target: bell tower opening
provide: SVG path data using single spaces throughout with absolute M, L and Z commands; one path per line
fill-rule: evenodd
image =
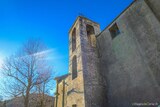
M 72 34 L 72 53 L 76 48 L 76 28 L 74 28 Z
M 76 78 L 77 76 L 77 57 L 75 55 L 72 60 L 72 80 Z
M 87 34 L 89 45 L 93 47 L 96 47 L 96 40 L 94 28 L 93 26 L 87 24 L 86 27 Z

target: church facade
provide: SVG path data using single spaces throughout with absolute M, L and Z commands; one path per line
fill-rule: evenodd
M 136 106 L 139 104 L 152 104 L 156 106 L 160 103 L 160 0 L 136 0 L 127 8 L 109 25 L 101 32 L 99 24 L 93 21 L 82 16 L 79 16 L 71 28 L 69 32 L 69 73 L 65 75 L 55 78 L 57 83 L 55 97 L 55 107 L 131 107 Z

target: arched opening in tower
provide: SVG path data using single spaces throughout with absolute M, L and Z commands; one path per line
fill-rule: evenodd
M 77 57 L 75 55 L 72 60 L 72 79 L 75 79 L 77 76 Z
M 74 28 L 72 34 L 72 53 L 76 48 L 76 28 Z
M 96 40 L 94 27 L 90 25 L 86 25 L 87 36 L 88 38 L 89 45 L 93 46 L 91 47 L 96 47 Z

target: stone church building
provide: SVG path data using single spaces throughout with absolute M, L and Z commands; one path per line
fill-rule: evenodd
M 55 97 L 55 107 L 135 107 L 139 105 L 152 105 L 152 107 L 159 107 L 160 103 L 160 0 L 134 0 L 115 20 L 102 31 L 100 31 L 100 25 L 93 21 L 82 16 L 78 17 L 72 26 L 69 32 L 69 70 L 68 74 L 55 78 L 57 83 Z

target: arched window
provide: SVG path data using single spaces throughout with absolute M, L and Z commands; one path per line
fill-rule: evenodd
M 72 34 L 72 53 L 76 48 L 76 28 L 74 28 Z
M 77 76 L 77 57 L 75 55 L 72 60 L 72 80 L 76 78 Z
M 94 27 L 90 25 L 86 25 L 86 28 L 88 40 L 89 44 L 93 47 L 96 47 L 96 39 L 95 34 Z

